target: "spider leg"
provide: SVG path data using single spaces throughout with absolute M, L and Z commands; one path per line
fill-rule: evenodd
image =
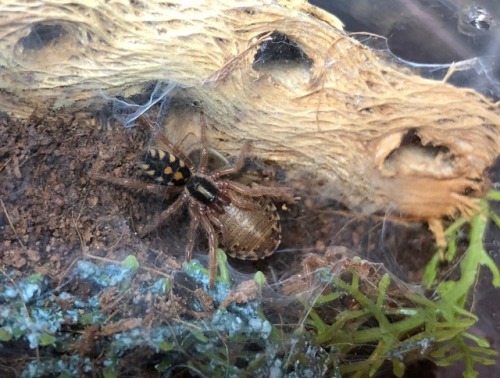
M 216 227 L 220 232 L 222 236 L 223 242 L 224 240 L 224 244 L 227 248 L 228 240 L 228 236 L 227 238 L 228 233 L 227 232 L 227 228 L 217 217 L 210 213 L 209 212 L 208 216 L 210 220 Z
M 205 174 L 207 170 L 208 160 L 208 151 L 207 144 L 206 127 L 207 127 L 205 115 L 201 112 L 200 119 L 201 123 L 200 127 L 201 139 L 201 143 L 200 162 L 198 166 L 198 170 L 200 174 Z
M 176 201 L 165 210 L 161 214 L 156 217 L 138 233 L 139 237 L 142 238 L 156 229 L 174 213 L 187 201 L 188 197 L 188 193 L 182 193 Z
M 246 196 L 253 197 L 268 196 L 272 198 L 283 199 L 288 201 L 293 202 L 293 192 L 291 188 L 283 187 L 270 187 L 258 185 L 255 184 L 251 187 L 247 186 L 231 181 L 224 180 L 220 182 L 219 187 L 221 191 L 229 189 Z
M 124 187 L 152 193 L 160 195 L 165 193 L 165 187 L 158 184 L 148 184 L 141 181 L 125 178 L 114 177 L 98 173 L 89 172 L 88 176 L 94 180 L 103 181 Z
M 146 116 L 142 115 L 139 118 L 140 121 L 149 128 L 152 132 L 156 134 L 161 141 L 170 151 L 173 154 L 182 160 L 190 170 L 193 170 L 194 165 L 191 159 L 186 155 L 169 140 L 162 131 L 157 129 Z
M 190 261 L 192 257 L 192 253 L 194 246 L 197 231 L 199 227 L 201 215 L 195 205 L 190 207 L 191 218 L 192 217 L 188 233 L 188 240 L 186 245 L 185 258 L 186 262 Z
M 243 167 L 245 162 L 245 158 L 248 154 L 250 150 L 251 146 L 251 141 L 245 141 L 241 149 L 236 162 L 234 165 L 227 167 L 223 167 L 216 170 L 209 176 L 215 181 L 221 177 L 239 172 Z
M 217 273 L 217 264 L 216 251 L 218 244 L 218 240 L 216 232 L 209 219 L 206 215 L 202 215 L 200 220 L 205 231 L 209 242 L 209 286 L 212 290 L 214 288 L 215 280 Z
M 237 207 L 241 209 L 253 211 L 259 209 L 260 205 L 254 201 L 247 201 L 239 195 L 236 195 L 234 191 L 230 190 L 227 190 L 225 194 L 229 197 L 231 203 Z

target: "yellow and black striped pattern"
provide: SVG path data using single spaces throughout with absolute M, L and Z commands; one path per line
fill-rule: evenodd
M 145 158 L 145 161 L 142 167 L 147 174 L 153 177 L 156 181 L 165 185 L 184 186 L 191 176 L 191 172 L 184 162 L 176 156 L 167 151 L 156 148 L 149 148 Z

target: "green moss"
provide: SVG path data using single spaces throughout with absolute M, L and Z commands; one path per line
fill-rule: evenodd
M 473 217 L 469 223 L 469 246 L 460 263 L 460 277 L 456 280 L 436 281 L 439 274 L 439 250 L 427 266 L 425 277 L 427 287 L 432 288 L 434 300 L 429 300 L 422 292 L 401 286 L 397 291 L 387 292 L 391 285 L 390 274 L 366 274 L 367 262 L 361 263 L 354 260 L 343 264 L 348 268 L 340 273 L 329 269 L 322 269 L 316 272 L 317 280 L 325 285 L 322 293 L 305 305 L 311 308 L 308 312 L 308 323 L 313 329 L 315 344 L 324 348 L 335 348 L 335 353 L 340 360 L 341 374 L 355 377 L 374 376 L 384 364 L 391 364 L 394 376 L 403 376 L 407 363 L 424 358 L 432 359 L 438 366 L 447 366 L 457 361 L 463 361 L 465 365 L 464 377 L 474 377 L 478 374 L 475 369 L 476 364 L 494 365 L 496 353 L 485 339 L 473 335 L 467 332 L 477 321 L 477 317 L 468 310 L 467 302 L 476 282 L 480 267 L 484 265 L 491 271 L 495 288 L 500 285 L 499 269 L 482 245 L 488 219 L 497 221 L 486 200 L 482 200 L 480 213 Z M 447 229 L 448 247 L 445 254 L 447 260 L 451 261 L 456 257 L 458 232 L 468 223 L 460 218 Z M 326 307 L 334 308 L 340 313 L 326 321 L 321 313 Z M 498 192 L 492 192 L 488 198 L 500 199 Z

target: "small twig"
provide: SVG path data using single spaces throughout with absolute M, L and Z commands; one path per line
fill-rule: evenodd
M 7 159 L 5 163 L 0 167 L 0 172 L 2 172 L 11 160 L 11 158 Z M 0 153 L 1 155 L 1 151 L 0 149 Z
M 20 244 L 23 248 L 25 247 L 15 228 L 11 219 L 8 213 L 5 205 L 2 199 L 0 199 L 0 203 L 2 207 L 4 213 L 10 226 L 11 227 L 13 232 Z
M 115 260 L 104 257 L 93 255 L 87 252 L 84 252 L 83 255 L 92 259 L 93 259 L 109 263 L 114 264 L 120 264 L 120 261 Z
M 80 244 L 82 249 L 86 248 L 85 247 L 85 244 L 82 236 L 80 231 L 78 227 L 78 222 L 81 217 L 83 209 L 84 203 L 88 196 L 88 192 L 86 191 L 83 199 L 81 202 L 77 217 L 75 220 L 74 211 L 74 206 L 71 211 L 72 215 L 72 220 L 73 226 L 75 229 L 79 238 Z
M 103 312 L 105 312 L 109 310 L 114 308 L 114 312 L 113 310 L 107 317 L 104 322 L 104 324 L 108 324 L 120 311 L 118 304 L 123 300 L 124 296 L 125 295 L 120 295 L 113 301 L 103 306 L 102 307 Z
M 12 158 L 13 168 L 13 173 L 15 178 L 19 180 L 23 177 L 22 176 L 20 169 L 19 159 L 18 157 L 14 155 Z
M 64 278 L 68 275 L 68 273 L 76 262 L 78 261 L 78 256 L 76 256 L 73 260 L 68 266 L 65 270 L 62 276 L 59 280 L 57 285 L 54 291 L 59 290 L 62 286 L 62 282 Z
M 121 262 L 116 260 L 111 259 L 90 254 L 91 253 L 85 252 L 84 251 L 84 256 L 88 257 L 92 259 L 98 260 L 113 264 L 121 264 Z M 167 274 L 156 269 L 139 265 L 139 269 L 143 269 L 143 270 L 151 272 L 166 278 L 170 278 L 170 275 Z

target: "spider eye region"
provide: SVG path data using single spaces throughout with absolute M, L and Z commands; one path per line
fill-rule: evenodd
M 214 204 L 219 201 L 220 197 L 220 192 L 216 185 L 211 182 L 207 178 L 200 176 L 195 175 L 189 183 L 188 182 L 187 188 L 191 196 L 203 204 L 208 206 Z
M 157 181 L 163 184 L 178 186 L 184 186 L 189 180 L 191 176 L 191 173 L 189 169 L 182 160 L 173 154 L 163 150 L 155 148 L 150 148 L 147 153 L 142 167 L 145 172 Z

